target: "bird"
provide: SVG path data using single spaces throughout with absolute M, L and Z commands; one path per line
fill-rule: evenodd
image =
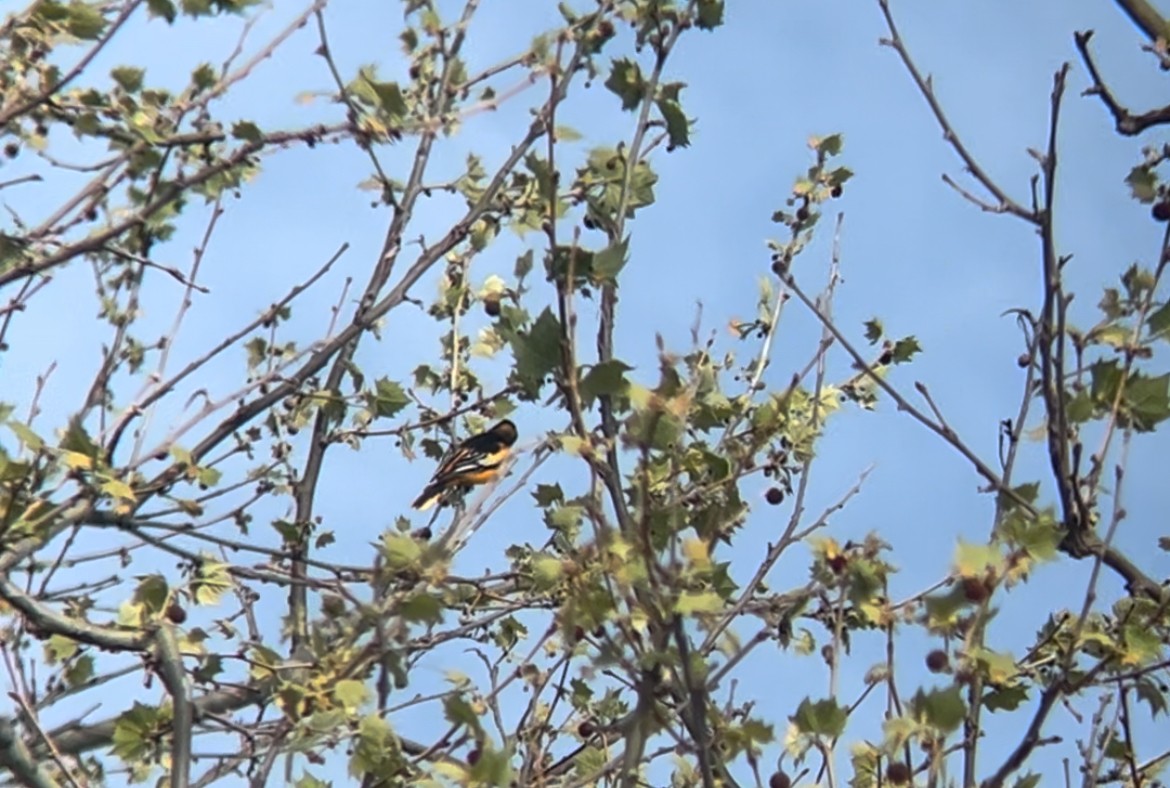
M 498 476 L 507 457 L 518 436 L 516 427 L 512 421 L 504 419 L 486 431 L 475 435 L 461 442 L 442 459 L 432 478 L 412 505 L 415 510 L 425 511 L 441 501 L 450 493 L 458 489 L 466 490 L 493 480 Z

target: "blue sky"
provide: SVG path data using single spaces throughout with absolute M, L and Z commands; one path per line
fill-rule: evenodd
M 734 348 L 724 327 L 729 319 L 754 314 L 758 278 L 769 273 L 765 239 L 783 234 L 769 219 L 810 161 L 809 134 L 844 133 L 843 162 L 857 173 L 833 208 L 844 211 L 841 285 L 834 308 L 842 329 L 860 344 L 863 321 L 879 315 L 894 336 L 915 334 L 926 352 L 891 377 L 909 395 L 916 380 L 925 382 L 955 428 L 987 461 L 995 458 L 997 424 L 1018 407 L 1022 374 L 1014 364 L 1023 342 L 1006 310 L 1039 302 L 1039 244 L 1031 229 L 1013 218 L 982 214 L 941 181 L 942 172 L 971 184 L 893 51 L 877 43 L 885 31 L 877 2 L 785 2 L 729 4 L 723 29 L 685 36 L 667 75 L 686 83 L 683 105 L 697 120 L 689 149 L 654 153 L 658 203 L 632 222 L 631 257 L 622 281 L 617 353 L 644 383 L 656 379 L 654 332 L 661 333 L 672 350 L 686 350 L 697 300 L 724 350 Z M 1162 231 L 1128 195 L 1122 179 L 1149 140 L 1118 139 L 1100 102 L 1079 95 L 1088 84 L 1072 43 L 1073 30 L 1094 29 L 1099 63 L 1125 103 L 1142 110 L 1165 99 L 1165 78 L 1139 49 L 1141 35 L 1110 2 L 893 2 L 905 41 L 973 155 L 1021 203 L 1036 165 L 1025 149 L 1044 147 L 1053 73 L 1065 59 L 1074 61 L 1064 113 L 1057 236 L 1078 298 L 1072 311 L 1082 326 L 1093 321 L 1099 293 L 1132 261 L 1153 262 Z M 199 278 L 213 293 L 195 304 L 171 369 L 271 303 L 348 241 L 350 249 L 319 288 L 297 303 L 287 337 L 308 341 L 320 335 L 349 274 L 360 288 L 385 234 L 386 213 L 353 187 L 368 175 L 365 158 L 353 147 L 279 154 L 227 209 Z M 958 538 L 986 538 L 993 501 L 977 492 L 980 481 L 959 455 L 883 400 L 875 413 L 846 412 L 832 422 L 814 467 L 808 510 L 816 513 L 851 487 L 865 467 L 875 466 L 860 496 L 831 522 L 830 534 L 843 541 L 876 530 L 894 547 L 896 597 L 922 589 L 945 573 Z M 75 267 L 44 292 L 19 323 L 0 372 L 0 399 L 25 402 L 49 358 L 59 363 L 43 403 L 45 424 L 76 407 L 93 370 L 101 337 L 92 333 L 91 275 Z M 432 469 L 427 462 L 406 463 L 392 447 L 369 439 L 359 453 L 337 448 L 329 457 L 318 496 L 318 511 L 339 539 L 320 557 L 345 563 L 367 563 L 371 541 L 405 509 Z M 225 114 L 271 126 L 304 124 L 342 116 L 327 100 L 297 101 L 297 93 L 331 88 L 312 25 L 297 34 L 221 105 Z M 146 61 L 148 84 L 180 85 L 201 59 L 219 63 L 236 42 L 241 22 L 226 18 L 209 23 L 134 23 L 94 67 Z M 396 3 L 334 1 L 327 13 L 332 47 L 343 75 L 373 61 L 387 78 L 406 78 L 396 38 L 401 18 Z M 1117 538 L 1155 578 L 1170 573 L 1168 555 L 1152 549 L 1170 498 L 1157 459 L 1162 440 L 1148 435 L 1134 443 L 1126 518 Z M 1089 564 L 1043 567 L 1008 599 L 993 631 L 995 646 L 1020 652 L 1051 607 L 1079 605 Z M 548 0 L 486 0 L 468 36 L 472 71 L 512 53 L 560 18 Z M 763 648 L 744 663 L 739 677 L 782 733 L 785 716 L 805 694 L 824 694 L 828 677 L 820 664 Z M 544 96 L 540 85 L 498 113 L 477 115 L 435 155 L 435 181 L 457 172 L 470 149 L 497 163 L 528 121 L 527 108 Z M 418 363 L 436 358 L 438 343 L 432 324 L 407 308 L 389 316 L 381 343 L 365 342 L 358 357 L 369 375 L 405 381 Z M 547 536 L 535 509 L 520 494 L 475 539 L 459 570 L 505 567 L 504 547 L 519 539 L 539 546 Z M 574 153 L 580 162 L 589 146 L 629 137 L 635 121 L 602 86 L 603 77 L 572 99 L 559 118 L 587 135 Z M 810 356 L 820 332 L 815 320 L 795 302 L 787 306 L 766 381 L 780 388 Z M 744 579 L 789 512 L 762 505 L 727 553 Z M 51 181 L 0 195 L 33 219 L 58 203 L 71 183 Z M 510 280 L 514 258 L 531 240 L 506 235 L 472 266 L 475 282 L 496 273 Z M 166 330 L 182 293 L 173 282 L 160 277 L 148 290 L 146 324 Z M 808 289 L 823 282 L 829 259 L 829 233 L 823 231 L 795 266 Z M 526 404 L 514 417 L 526 437 L 562 427 L 562 416 Z M 459 205 L 438 200 L 420 211 L 417 233 L 436 238 Z M 222 394 L 241 378 L 242 352 L 216 365 L 200 383 Z M 252 48 L 284 25 L 302 6 L 280 1 L 255 25 Z M 192 219 L 166 251 L 170 262 L 184 268 L 204 226 Z M 842 692 L 848 698 L 879 653 L 859 638 Z M 781 560 L 769 581 L 773 588 L 799 585 L 805 572 L 802 554 Z M 543 478 L 580 492 L 588 480 L 576 465 L 551 464 Z M 985 770 L 1027 719 L 992 726 Z M 912 636 L 904 642 L 907 681 L 914 681 L 931 642 Z M 1032 444 L 1017 479 L 1044 478 L 1044 449 Z M 507 374 L 502 364 L 485 363 L 478 371 L 492 388 Z M 418 676 L 419 692 L 442 680 L 438 662 Z M 402 143 L 384 159 L 403 173 L 410 147 Z M 425 300 L 436 292 L 433 274 L 413 294 Z M 424 740 L 428 720 L 418 719 L 407 735 Z M 830 369 L 845 375 L 847 358 L 833 353 Z M 530 312 L 549 296 L 537 281 Z M 162 410 L 155 421 L 161 431 L 178 412 Z M 1120 584 L 1106 576 L 1101 589 L 1111 599 Z M 476 312 L 464 324 L 469 331 L 484 323 Z

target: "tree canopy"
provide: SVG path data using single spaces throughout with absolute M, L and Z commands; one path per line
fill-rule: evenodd
M 921 16 L 999 13 L 879 1 L 825 13 L 870 14 L 869 52 L 845 66 L 821 28 L 772 32 L 770 11 L 722 0 L 481 1 L 34 0 L 0 22 L 0 763 L 6 783 L 304 786 L 1156 785 L 1169 761 L 1170 532 L 1159 434 L 1170 413 L 1170 106 L 1130 104 L 1169 69 L 1167 21 L 1145 0 L 1092 4 L 1114 23 L 1107 43 L 1085 26 L 1044 31 L 1064 42 L 1060 60 L 1019 82 L 1044 80 L 1044 101 L 1027 107 L 1005 100 L 992 123 L 921 58 L 982 34 L 951 22 L 953 41 L 915 38 Z M 496 476 L 424 513 L 409 508 L 440 460 L 469 437 L 509 418 L 520 436 Z M 803 104 L 881 56 L 887 70 L 845 94 L 858 105 L 836 128 Z M 851 134 L 898 91 L 914 95 L 885 144 L 854 154 Z M 749 66 L 767 46 L 800 48 L 804 70 L 776 75 Z M 975 237 L 1011 252 L 985 267 L 952 273 Z M 1014 132 L 1009 160 L 969 128 Z M 929 258 L 871 259 L 946 237 Z

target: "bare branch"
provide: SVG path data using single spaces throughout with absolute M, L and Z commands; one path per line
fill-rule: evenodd
M 1116 130 L 1121 134 L 1127 136 L 1135 136 L 1152 127 L 1170 123 L 1170 105 L 1135 115 L 1119 102 L 1105 83 L 1093 58 L 1089 49 L 1089 44 L 1093 30 L 1074 33 L 1074 41 L 1093 82 L 1092 86 L 1084 91 L 1084 95 L 1097 95 L 1113 117 Z
M 894 21 L 888 0 L 878 0 L 891 38 L 881 41 L 896 51 L 931 109 L 944 134 L 945 139 L 955 151 L 971 174 L 996 200 L 994 207 L 987 207 L 988 203 L 972 198 L 980 206 L 995 212 L 1008 212 L 1035 224 L 1038 218 L 1034 212 L 1026 209 L 1010 197 L 979 164 L 963 143 L 951 124 L 935 94 L 930 78 L 923 76 L 911 58 Z

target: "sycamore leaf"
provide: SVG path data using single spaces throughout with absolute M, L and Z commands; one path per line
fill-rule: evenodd
M 675 604 L 675 612 L 684 615 L 689 615 L 697 613 L 702 613 L 706 614 L 720 612 L 724 607 L 724 600 L 715 592 L 702 592 L 684 591 Z
M 412 596 L 402 602 L 397 609 L 403 618 L 408 621 L 432 624 L 440 624 L 443 619 L 442 606 L 438 598 L 430 594 L 420 593 Z
M 355 713 L 365 701 L 369 699 L 370 693 L 364 682 L 352 679 L 343 679 L 335 683 L 333 689 L 333 697 L 348 713 Z
M 670 149 L 688 146 L 690 141 L 689 136 L 689 122 L 678 100 L 660 99 L 656 102 L 665 122 L 669 141 L 668 145 Z
M 628 58 L 621 58 L 613 62 L 610 75 L 605 83 L 606 87 L 621 99 L 623 110 L 632 110 L 638 107 L 645 94 L 646 84 L 638 64 Z
M 699 29 L 710 30 L 717 28 L 723 24 L 724 7 L 724 0 L 698 0 L 697 7 L 696 25 Z
M 581 381 L 580 388 L 581 394 L 587 405 L 600 396 L 608 396 L 622 394 L 628 385 L 623 373 L 629 371 L 633 368 L 618 359 L 612 359 L 593 366 Z
M 557 366 L 560 360 L 560 350 L 561 328 L 559 320 L 554 316 L 550 309 L 546 307 L 526 333 L 515 336 L 511 342 L 516 362 L 514 372 L 518 384 L 524 388 L 524 393 L 533 399 L 537 396 L 545 377 Z
M 393 569 L 403 569 L 411 566 L 418 561 L 422 553 L 422 548 L 417 540 L 405 534 L 392 533 L 384 536 L 382 548 L 389 567 Z
M 917 717 L 927 724 L 945 733 L 953 732 L 961 725 L 966 715 L 966 707 L 958 685 L 927 692 L 919 690 L 911 701 L 911 705 Z
M 1150 167 L 1144 164 L 1134 167 L 1126 177 L 1125 181 L 1130 187 L 1132 196 L 1143 203 L 1152 203 L 1157 196 L 1157 177 Z
M 615 283 L 617 276 L 625 265 L 627 260 L 628 237 L 611 245 L 594 255 L 592 267 L 593 280 L 598 283 Z
M 845 709 L 839 706 L 835 700 L 830 698 L 814 702 L 806 697 L 800 704 L 795 714 L 790 718 L 800 731 L 805 734 L 822 736 L 830 738 L 837 738 L 843 733 L 847 719 L 847 713 Z
M 391 417 L 410 404 L 410 398 L 400 384 L 384 377 L 376 380 L 373 402 L 373 409 L 377 417 Z

